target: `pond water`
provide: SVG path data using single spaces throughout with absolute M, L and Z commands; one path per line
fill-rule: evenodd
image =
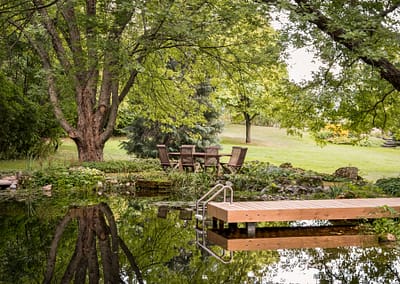
M 49 197 L 28 193 L 12 197 L 2 190 L 0 212 L 0 283 L 60 283 L 65 280 L 75 279 L 77 283 L 89 283 L 89 279 L 97 279 L 101 284 L 107 280 L 114 284 L 116 277 L 122 279 L 124 283 L 400 283 L 400 247 L 396 244 L 382 246 L 376 245 L 363 247 L 358 245 L 329 245 L 311 248 L 247 250 L 235 250 L 229 263 L 224 263 L 198 246 L 196 239 L 195 220 L 183 220 L 179 210 L 170 210 L 160 218 L 158 203 L 161 199 L 153 198 L 139 198 L 115 196 L 99 196 L 94 198 L 88 193 L 83 195 L 70 192 L 66 194 L 56 193 Z M 215 251 L 224 251 L 220 248 L 211 247 Z

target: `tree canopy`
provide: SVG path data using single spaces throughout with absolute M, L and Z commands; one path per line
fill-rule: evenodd
M 269 25 L 269 9 L 275 8 L 288 14 L 288 25 L 280 31 L 285 36 L 284 41 L 295 46 L 313 45 L 324 65 L 315 81 L 300 90 L 291 85 L 271 100 L 247 98 L 254 102 L 251 112 L 244 112 L 249 119 L 265 109 L 266 104 L 278 102 L 280 113 L 272 111 L 282 119 L 282 126 L 308 127 L 318 130 L 324 123 L 338 121 L 359 132 L 367 131 L 373 127 L 384 128 L 396 133 L 399 125 L 397 103 L 400 86 L 400 71 L 398 63 L 399 29 L 398 1 L 332 1 L 310 0 L 282 1 L 230 1 L 220 0 L 208 1 L 198 0 L 189 2 L 180 0 L 161 2 L 153 0 L 136 2 L 126 0 L 110 1 L 106 0 L 52 1 L 37 0 L 25 1 L 1 1 L 0 21 L 7 39 L 14 39 L 15 44 L 29 45 L 39 56 L 43 69 L 37 76 L 46 82 L 48 95 L 56 118 L 68 136 L 74 140 L 81 160 L 102 160 L 104 144 L 112 134 L 121 104 L 130 96 L 134 98 L 137 107 L 145 110 L 148 118 L 175 126 L 192 125 L 201 120 L 202 113 L 190 98 L 194 87 L 209 79 L 215 88 L 222 87 L 222 78 L 237 82 L 229 86 L 229 93 L 236 92 L 269 93 L 274 80 L 254 80 L 252 74 L 259 72 L 265 76 L 279 66 L 279 51 L 268 49 L 274 47 Z M 13 48 L 13 44 L 5 44 L 8 49 Z
M 398 133 L 399 125 L 398 114 L 400 72 L 398 52 L 399 48 L 399 1 L 335 1 L 297 0 L 293 2 L 287 2 L 283 7 L 288 14 L 289 21 L 282 31 L 286 31 L 286 40 L 296 47 L 311 46 L 315 48 L 316 53 L 322 64 L 318 73 L 314 74 L 314 79 L 311 83 L 304 87 L 302 92 L 288 94 L 292 103 L 288 104 L 290 111 L 286 110 L 292 121 L 286 124 L 299 125 L 298 116 L 302 117 L 302 125 L 308 124 L 312 129 L 317 130 L 325 123 L 338 122 L 358 133 L 364 133 L 376 127 Z
M 172 120 L 166 113 L 172 108 L 175 113 L 185 113 L 176 119 L 181 123 L 194 123 L 197 113 L 191 109 L 191 100 L 187 100 L 188 86 L 193 86 L 203 81 L 209 74 L 205 71 L 214 66 L 214 74 L 218 73 L 216 66 L 226 69 L 243 59 L 229 47 L 252 46 L 254 40 L 238 35 L 237 28 L 250 29 L 258 24 L 256 15 L 267 16 L 262 4 L 239 1 L 148 1 L 134 2 L 125 0 L 115 1 L 99 0 L 71 1 L 53 1 L 33 0 L 17 3 L 4 3 L 2 7 L 2 22 L 12 26 L 21 36 L 19 40 L 27 42 L 38 54 L 42 62 L 49 95 L 57 120 L 70 138 L 76 143 L 80 160 L 102 160 L 104 144 L 112 134 L 120 105 L 128 95 L 149 94 L 142 99 L 145 106 L 149 100 L 159 103 L 152 115 Z M 179 84 L 179 80 L 167 81 L 168 71 L 164 67 L 171 58 L 181 63 L 180 69 L 191 75 L 187 84 Z M 229 57 L 221 58 L 219 51 L 222 47 L 229 53 Z M 75 115 L 68 115 L 71 108 Z

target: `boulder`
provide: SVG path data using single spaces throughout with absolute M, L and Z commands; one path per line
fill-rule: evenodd
M 359 173 L 359 171 L 357 167 L 340 167 L 342 168 L 338 168 L 333 175 L 336 177 L 343 178 L 352 179 L 350 180 L 355 180 L 359 179 L 358 171 Z

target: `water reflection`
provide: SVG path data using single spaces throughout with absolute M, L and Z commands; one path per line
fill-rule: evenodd
M 60 283 L 67 271 L 77 272 L 82 270 L 79 265 L 72 269 L 70 264 L 72 259 L 81 264 L 74 255 L 86 253 L 89 273 L 89 258 L 95 256 L 90 234 L 96 235 L 98 268 L 100 273 L 99 282 L 104 284 L 104 266 L 100 241 L 108 252 L 103 254 L 113 256 L 115 245 L 114 241 L 121 239 L 134 258 L 144 283 L 378 283 L 399 283 L 400 250 L 398 246 L 388 247 L 373 246 L 365 248 L 357 246 L 347 246 L 330 249 L 315 248 L 309 249 L 267 249 L 255 251 L 235 251 L 233 260 L 228 264 L 224 264 L 198 248 L 195 241 L 195 220 L 180 220 L 180 210 L 170 210 L 164 219 L 158 217 L 158 207 L 153 205 L 157 200 L 146 198 L 123 198 L 118 196 L 106 197 L 104 206 L 108 206 L 111 212 L 103 211 L 97 206 L 101 203 L 93 201 L 91 205 L 80 205 L 72 208 L 86 208 L 90 211 L 70 213 L 70 221 L 63 220 L 70 210 L 70 205 L 81 201 L 62 200 L 54 196 L 28 204 L 24 202 L 1 202 L 0 207 L 0 283 L 43 283 L 49 273 L 48 266 L 55 263 L 50 283 Z M 123 249 L 118 249 L 118 262 L 109 262 L 109 268 L 113 266 L 124 283 L 139 283 L 140 279 Z M 104 221 L 107 229 L 90 232 L 89 228 L 101 227 Z M 55 261 L 52 255 L 55 240 L 58 240 Z M 84 216 L 94 217 L 83 222 Z
M 106 283 L 121 283 L 120 274 L 119 249 L 125 254 L 136 276 L 138 283 L 143 283 L 141 271 L 137 265 L 134 257 L 129 250 L 124 241 L 119 235 L 113 213 L 106 203 L 101 203 L 97 205 L 70 208 L 56 229 L 51 245 L 47 263 L 47 268 L 43 283 L 50 283 L 54 275 L 55 271 L 57 251 L 59 246 L 60 241 L 68 225 L 76 220 L 78 230 L 74 252 L 61 279 L 61 283 L 69 283 L 73 280 L 76 283 L 84 283 L 87 278 L 90 283 L 99 283 L 100 279 Z M 100 271 L 100 263 L 102 268 L 102 274 Z
M 209 229 L 206 233 L 206 241 L 222 247 L 226 250 L 233 251 L 237 251 L 250 250 L 248 251 L 261 250 L 294 249 L 299 248 L 330 248 L 354 246 L 366 247 L 379 245 L 379 240 L 378 236 L 360 231 L 359 226 L 334 226 L 294 228 L 292 227 L 272 227 L 258 228 L 254 237 L 249 237 L 245 228 L 240 228 L 233 230 L 228 228 L 220 230 L 216 229 Z
M 379 242 L 378 236 L 361 232 L 358 226 L 346 225 L 347 226 L 291 227 L 258 228 L 255 237 L 249 237 L 245 228 L 232 230 L 228 228 L 220 229 L 208 229 L 205 238 L 199 238 L 198 243 L 201 248 L 206 247 L 206 251 L 224 263 L 234 261 L 237 255 L 230 254 L 230 259 L 226 257 L 227 252 L 256 251 L 278 251 L 278 262 L 263 266 L 261 276 L 254 271 L 249 271 L 248 276 L 256 283 L 400 283 L 400 257 L 399 248 L 392 244 L 388 243 L 384 245 Z M 221 255 L 221 249 L 225 253 Z
M 373 247 L 369 248 L 351 247 L 334 249 L 312 249 L 290 250 L 280 250 L 279 253 L 280 262 L 269 266 L 263 271 L 262 282 L 265 283 L 378 283 L 400 283 L 400 274 L 399 249 Z

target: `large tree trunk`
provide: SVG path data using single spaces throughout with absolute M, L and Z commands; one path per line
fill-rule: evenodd
M 73 139 L 77 147 L 79 161 L 103 161 L 103 157 L 104 143 L 100 143 L 98 138 L 88 135 L 88 136 L 82 139 Z

